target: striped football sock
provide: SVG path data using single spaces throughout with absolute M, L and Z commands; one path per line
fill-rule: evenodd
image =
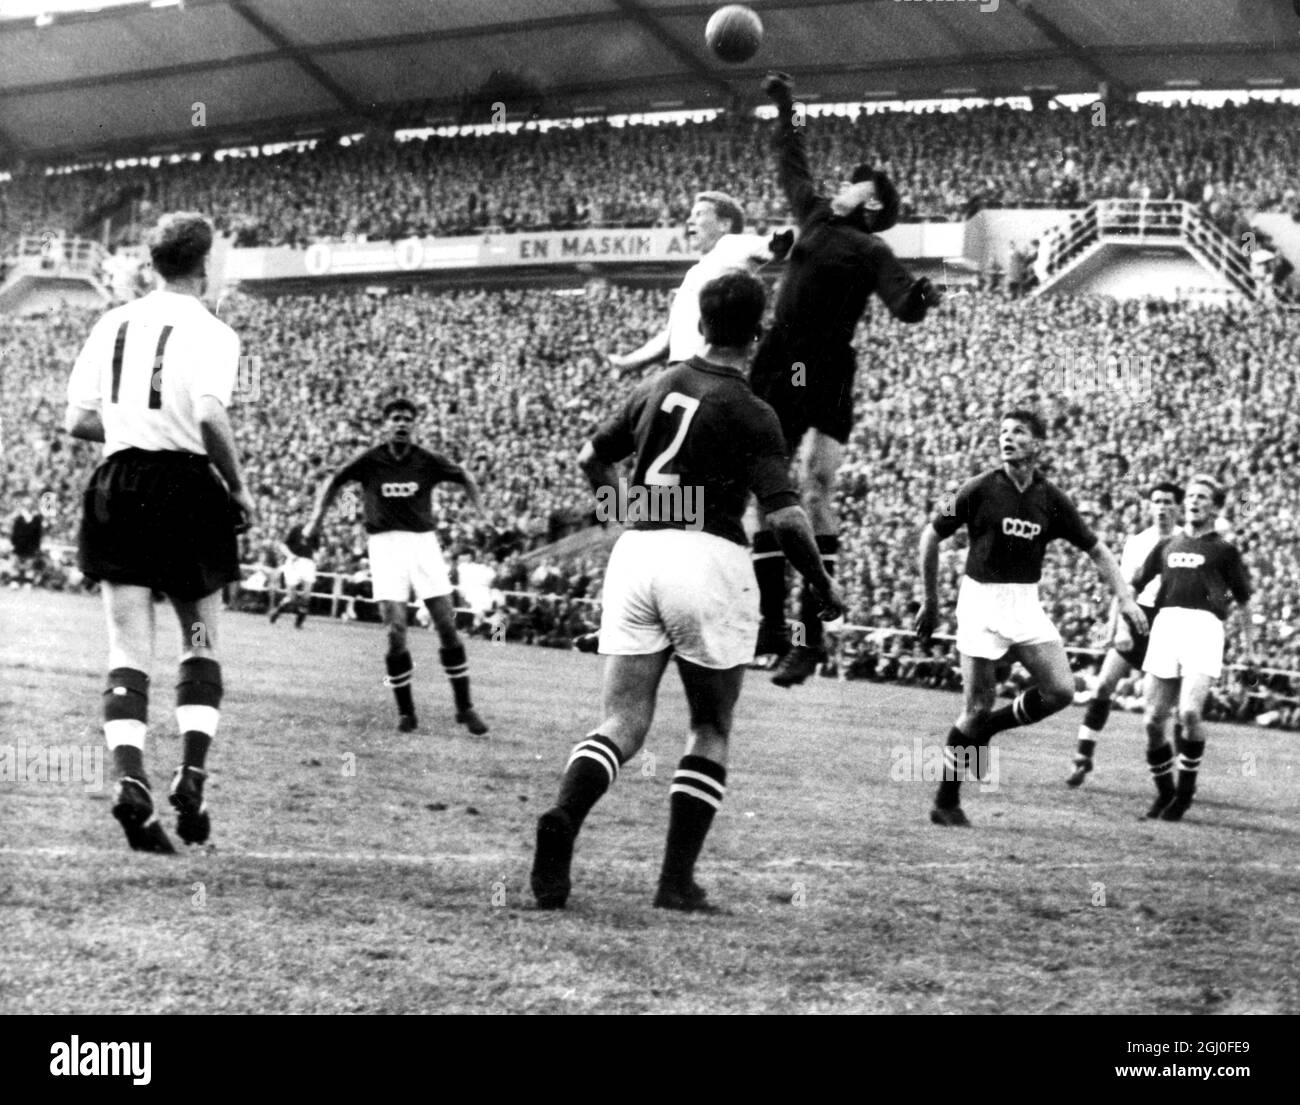
M 439 654 L 442 665 L 451 685 L 457 711 L 462 712 L 472 708 L 466 651 L 462 643 L 448 648 L 441 648 Z
M 568 816 L 576 832 L 596 803 L 616 780 L 622 763 L 622 756 L 614 742 L 604 735 L 593 733 L 577 743 L 574 747 L 567 763 L 556 806 Z
M 686 889 L 692 885 L 695 865 L 716 812 L 720 808 L 725 792 L 726 768 L 702 756 L 686 755 L 680 761 L 670 788 L 670 818 L 660 885 Z
M 411 687 L 413 664 L 409 651 L 404 650 L 400 652 L 391 652 L 386 655 L 386 665 L 388 674 L 384 683 L 392 689 L 401 715 L 406 716 L 415 715 Z
M 1174 774 L 1175 759 L 1173 746 L 1164 737 L 1164 726 L 1148 724 L 1147 728 L 1149 740 L 1147 759 L 1151 774 L 1159 796 L 1164 800 L 1173 796 L 1175 787 Z
M 1198 773 L 1201 765 L 1205 747 L 1205 741 L 1180 738 L 1178 742 L 1178 772 L 1176 790 L 1179 798 L 1190 798 L 1195 793 Z

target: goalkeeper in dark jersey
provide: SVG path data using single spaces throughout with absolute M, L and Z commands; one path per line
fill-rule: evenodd
M 898 193 L 884 172 L 860 164 L 840 191 L 830 198 L 817 193 L 805 154 L 803 127 L 795 117 L 791 77 L 774 73 L 763 86 L 779 108 L 774 140 L 779 180 L 800 230 L 776 299 L 774 322 L 759 348 L 750 373 L 754 392 L 776 409 L 792 460 L 797 457 L 800 492 L 828 572 L 838 556 L 838 523 L 833 506 L 834 482 L 852 426 L 855 360 L 852 339 L 873 292 L 901 322 L 918 323 L 942 297 L 926 278 L 914 279 L 877 235 L 895 225 L 899 209 Z M 805 585 L 801 597 L 798 634 L 791 649 L 786 623 L 786 562 L 774 535 L 764 527 L 754 537 L 753 550 L 763 620 L 757 653 L 782 655 L 772 681 L 782 687 L 803 682 L 825 657 L 817 596 Z

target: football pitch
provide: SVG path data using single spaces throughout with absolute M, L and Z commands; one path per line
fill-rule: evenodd
M 972 830 L 940 829 L 927 822 L 938 748 L 959 704 L 954 695 L 897 686 L 822 680 L 785 692 L 750 672 L 737 714 L 727 794 L 697 872 L 724 914 L 682 915 L 650 908 L 667 822 L 668 787 L 686 729 L 680 686 L 670 668 L 650 739 L 594 812 L 579 840 L 568 911 L 535 912 L 527 887 L 535 818 L 550 803 L 569 748 L 598 722 L 599 658 L 573 652 L 470 642 L 475 700 L 493 732 L 476 739 L 455 724 L 433 634 L 412 630 L 421 731 L 400 735 L 383 671 L 381 628 L 311 619 L 303 631 L 247 614 L 226 614 L 220 643 L 228 693 L 210 763 L 211 846 L 167 857 L 132 854 L 109 812 L 111 792 L 99 723 L 106 637 L 98 598 L 9 590 L 0 594 L 0 825 L 1 1013 L 706 1013 L 1300 1013 L 1300 744 L 1295 733 L 1212 725 L 1198 801 L 1180 825 L 1140 821 L 1151 795 L 1139 717 L 1117 712 L 1102 740 L 1097 770 L 1077 793 L 1063 786 L 1081 710 L 1072 708 L 1032 730 L 998 736 L 994 783 L 964 788 Z M 159 605 L 148 761 L 156 793 L 163 794 L 179 753 L 172 710 L 177 633 L 170 609 Z

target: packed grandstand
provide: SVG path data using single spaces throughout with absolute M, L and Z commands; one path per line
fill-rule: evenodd
M 1142 491 L 1157 480 L 1187 476 L 1193 456 L 1209 458 L 1233 492 L 1227 513 L 1256 582 L 1257 656 L 1234 658 L 1277 671 L 1300 670 L 1300 562 L 1294 537 L 1300 500 L 1300 448 L 1294 429 L 1298 327 L 1284 307 L 1117 302 L 1092 297 L 1025 298 L 995 276 L 946 302 L 925 326 L 903 327 L 878 311 L 859 332 L 858 422 L 838 484 L 849 623 L 882 631 L 910 625 L 916 597 L 915 536 L 929 513 L 968 476 L 993 464 L 991 424 L 1010 403 L 1031 402 L 1049 418 L 1053 466 L 1113 547 L 1142 525 Z M 421 441 L 468 464 L 484 488 L 485 517 L 463 517 L 455 497 L 439 498 L 444 549 L 491 569 L 495 589 L 513 594 L 494 623 L 508 638 L 564 647 L 593 626 L 605 545 L 585 546 L 567 559 L 547 550 L 555 539 L 592 524 L 589 497 L 573 458 L 586 435 L 626 386 L 610 376 L 607 354 L 636 347 L 663 325 L 671 291 L 593 282 L 584 287 L 330 293 L 225 299 L 222 310 L 250 357 L 235 416 L 239 444 L 262 519 L 242 540 L 254 593 L 274 583 L 275 542 L 305 514 L 323 477 L 376 438 L 380 403 L 401 393 L 425 403 Z M 0 187 L 0 239 L 75 229 L 88 215 L 128 204 L 132 217 L 122 242 L 160 210 L 203 209 L 241 246 L 583 226 L 680 224 L 699 189 L 731 188 L 760 227 L 784 218 L 772 174 L 753 171 L 769 159 L 762 120 L 725 117 L 672 127 L 590 125 L 487 136 L 328 144 L 271 155 L 55 174 L 19 173 Z M 959 220 L 987 206 L 1074 205 L 1101 197 L 1176 198 L 1200 205 L 1232 236 L 1253 210 L 1295 211 L 1300 107 L 1258 103 L 1216 110 L 1127 105 L 1099 128 L 1090 112 L 983 110 L 826 116 L 811 135 L 811 156 L 831 181 L 867 149 L 896 177 L 907 217 Z M 83 484 L 98 451 L 61 433 L 66 374 L 95 313 L 67 306 L 40 317 L 0 316 L 6 425 L 0 501 L 7 517 L 21 506 L 42 515 L 47 559 L 37 579 L 52 586 L 79 586 L 71 556 Z M 1107 604 L 1101 583 L 1058 546 L 1043 577 L 1044 604 L 1071 646 L 1101 645 Z M 952 684 L 951 656 L 913 654 L 909 638 L 884 632 L 875 637 L 846 633 L 831 671 Z M 364 538 L 347 508 L 333 512 L 319 563 L 340 584 L 329 611 L 351 615 L 365 595 Z M 1139 387 L 1063 392 L 1048 366 L 1077 353 L 1143 365 Z M 1283 724 L 1297 724 L 1296 682 L 1285 675 L 1250 675 L 1225 710 L 1276 713 Z M 945 552 L 941 582 L 950 614 L 963 552 Z

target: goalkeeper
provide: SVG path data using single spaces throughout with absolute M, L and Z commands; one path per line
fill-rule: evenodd
M 832 573 L 838 553 L 838 526 L 833 507 L 833 484 L 853 422 L 854 332 L 874 292 L 903 323 L 918 323 L 942 297 L 926 278 L 914 279 L 877 235 L 895 225 L 899 210 L 898 193 L 884 172 L 860 164 L 839 191 L 829 198 L 817 193 L 805 154 L 802 120 L 795 120 L 792 79 L 784 74 L 771 74 L 763 89 L 779 108 L 774 144 L 780 183 L 799 229 L 776 300 L 774 321 L 757 352 L 750 372 L 753 391 L 776 410 L 785 436 L 788 454 L 797 461 L 798 484 L 828 572 Z M 771 680 L 781 687 L 803 682 L 825 658 L 818 599 L 806 586 L 802 591 L 799 618 L 802 628 L 792 647 L 786 623 L 786 563 L 774 534 L 764 526 L 754 535 L 753 554 L 763 620 L 756 653 L 781 657 Z

